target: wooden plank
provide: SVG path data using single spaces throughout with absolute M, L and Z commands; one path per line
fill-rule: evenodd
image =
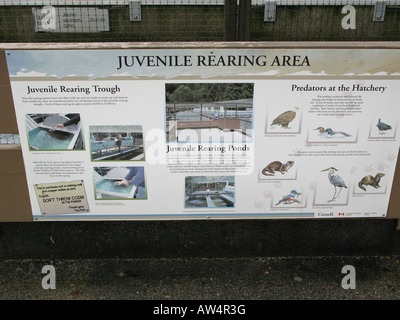
M 387 218 L 393 219 L 394 218 L 400 218 L 400 196 L 399 198 L 400 190 L 400 159 L 398 158 L 395 171 L 392 188 L 389 202 L 387 214 Z
M 0 94 L 2 106 L 1 106 L 0 129 L 0 133 L 12 134 L 18 134 L 18 129 L 15 112 L 12 94 L 10 82 L 8 72 L 7 64 L 4 50 L 0 50 Z
M 0 0 L 0 6 L 38 6 L 53 5 L 84 6 L 91 6 L 96 5 L 100 6 L 109 5 L 128 5 L 130 0 Z M 142 4 L 147 5 L 223 5 L 225 0 L 141 0 Z
M 263 5 L 267 2 L 272 1 L 276 2 L 277 5 L 282 6 L 344 6 L 348 5 L 359 6 L 373 6 L 380 0 L 252 0 L 252 5 Z M 400 5 L 400 0 L 384 0 L 389 5 Z
M 4 150 L 0 150 L 0 201 L 1 205 L 0 210 L 0 222 L 4 222 L 9 221 L 13 222 L 22 221 L 33 221 L 25 172 L 21 149 L 18 144 L 19 148 Z
M 11 150 L 21 150 L 21 145 L 19 144 L 0 144 L 0 151 Z
M 0 6 L 31 6 L 58 5 L 81 6 L 96 5 L 100 6 L 109 5 L 128 5 L 129 0 L 0 0 Z M 347 5 L 362 6 L 372 6 L 376 4 L 377 0 L 275 0 L 279 6 L 343 6 Z M 223 5 L 227 0 L 142 0 L 142 5 Z M 251 5 L 258 6 L 264 5 L 270 0 L 251 0 Z M 400 5 L 400 0 L 385 0 L 387 4 L 391 6 Z
M 248 41 L 250 37 L 250 18 L 251 4 L 251 0 L 239 0 L 239 6 L 238 27 L 238 35 L 237 40 L 240 41 Z
M 364 42 L 340 42 L 342 41 L 334 42 L 291 41 L 271 42 L 258 42 L 238 41 L 236 42 L 111 42 L 71 43 L 55 43 L 51 42 L 41 43 L 0 43 L 0 50 L 45 50 L 90 49 L 92 50 L 97 49 L 400 49 L 400 41 Z
M 236 37 L 236 33 L 237 27 L 236 23 L 237 19 L 236 14 L 237 16 L 237 0 L 225 0 L 224 9 L 224 23 L 225 27 L 224 34 L 224 40 L 227 41 L 233 41 L 237 40 Z

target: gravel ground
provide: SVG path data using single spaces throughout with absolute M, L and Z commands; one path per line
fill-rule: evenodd
M 293 257 L 241 258 L 145 259 L 122 259 L 44 260 L 16 260 L 8 259 L 0 260 L 0 300 L 183 300 L 400 300 L 400 256 L 377 257 L 373 256 L 340 256 L 338 257 Z M 54 265 L 56 276 L 56 289 L 42 289 L 42 279 L 47 275 L 41 271 L 44 265 Z M 347 275 L 342 272 L 342 268 L 347 265 L 354 266 L 356 272 L 355 289 L 343 289 L 341 280 Z

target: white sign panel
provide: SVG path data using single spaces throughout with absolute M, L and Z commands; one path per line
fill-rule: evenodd
M 106 9 L 74 7 L 63 8 L 48 6 L 41 8 L 32 8 L 35 24 L 35 32 L 73 33 L 93 33 L 109 31 L 109 23 L 108 10 Z
M 38 220 L 97 219 L 209 219 L 264 218 L 386 217 L 399 149 L 399 127 L 400 73 L 398 50 L 364 49 L 181 49 L 77 50 L 17 50 L 8 52 L 7 60 L 34 218 Z

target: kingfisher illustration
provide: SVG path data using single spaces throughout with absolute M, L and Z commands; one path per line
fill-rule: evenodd
M 326 128 L 320 127 L 317 128 L 313 130 L 317 130 L 321 133 L 326 133 L 327 136 L 332 137 L 330 136 L 341 137 L 350 137 L 351 135 L 344 132 L 338 132 L 334 131 L 330 128 L 324 129 Z
M 274 205 L 278 205 L 282 203 L 287 204 L 291 204 L 295 202 L 300 203 L 300 201 L 295 198 L 297 198 L 302 194 L 296 191 L 297 190 L 292 190 L 290 194 L 283 197 L 282 198 L 279 202 Z

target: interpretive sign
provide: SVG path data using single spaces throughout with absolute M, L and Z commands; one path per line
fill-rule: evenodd
M 396 49 L 343 48 L 339 49 L 192 48 L 162 49 L 36 50 L 12 50 L 7 52 L 7 60 L 34 220 L 96 219 L 184 219 L 386 217 L 399 149 L 399 113 L 397 105 L 400 98 L 400 51 Z

